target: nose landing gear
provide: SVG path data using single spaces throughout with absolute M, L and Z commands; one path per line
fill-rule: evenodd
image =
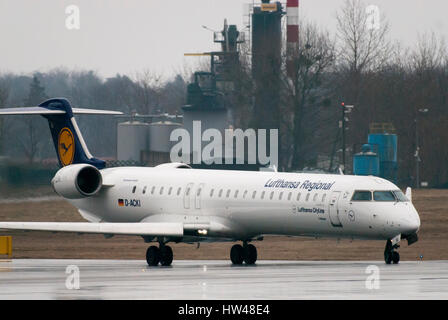
M 151 246 L 147 249 L 146 256 L 147 264 L 150 266 L 156 266 L 160 263 L 163 266 L 169 266 L 172 264 L 173 258 L 173 253 L 172 248 L 164 244 L 160 244 L 160 248 L 159 248 L 155 246 Z
M 238 244 L 232 246 L 230 254 L 230 258 L 233 264 L 236 265 L 242 265 L 244 261 L 247 265 L 254 265 L 257 259 L 257 250 L 255 246 L 251 244 L 247 244 L 247 242 L 244 242 L 242 246 Z
M 392 245 L 392 243 L 390 239 L 388 240 L 387 240 L 385 249 L 384 254 L 385 263 L 388 264 L 392 264 L 390 263 L 397 264 L 398 264 L 400 260 L 400 256 L 398 252 L 394 250 L 399 248 L 399 245 L 397 244 Z

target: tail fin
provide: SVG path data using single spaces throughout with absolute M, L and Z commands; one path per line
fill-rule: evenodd
M 58 158 L 61 166 L 80 163 L 90 164 L 100 169 L 105 168 L 105 161 L 93 157 L 89 151 L 73 114 L 92 114 L 115 115 L 123 114 L 121 112 L 102 110 L 88 109 L 72 108 L 68 100 L 64 98 L 54 98 L 45 101 L 36 107 L 0 109 L 0 115 L 40 115 L 48 120 L 51 133 Z

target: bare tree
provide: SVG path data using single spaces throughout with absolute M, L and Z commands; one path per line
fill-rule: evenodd
M 26 128 L 25 130 L 27 134 L 19 138 L 21 144 L 29 163 L 33 163 L 37 154 L 39 150 L 39 146 L 42 142 L 42 135 L 43 125 L 46 123 L 40 119 L 33 116 L 27 116 L 22 120 Z M 44 100 L 48 98 L 45 93 L 45 88 L 41 85 L 37 74 L 35 74 L 30 85 L 30 90 L 27 98 L 25 102 L 25 106 L 32 106 L 36 105 L 40 103 Z
M 307 113 L 311 112 L 311 107 L 323 102 L 325 98 L 325 90 L 322 85 L 325 72 L 329 72 L 335 57 L 335 53 L 334 42 L 330 39 L 329 32 L 321 30 L 313 24 L 305 23 L 299 27 L 301 41 L 299 45 L 299 52 L 294 58 L 294 69 L 292 73 L 295 76 L 291 79 L 285 72 L 283 76 L 283 83 L 287 94 L 285 96 L 289 100 L 286 104 L 292 106 L 292 116 L 288 126 L 288 121 L 283 121 L 290 129 L 292 133 L 293 143 L 288 145 L 292 148 L 292 161 L 290 165 L 293 169 L 302 169 L 304 165 L 303 150 L 302 151 L 303 144 L 306 139 L 304 128 L 304 122 Z
M 164 81 L 162 75 L 148 69 L 146 69 L 137 73 L 134 80 L 136 84 L 136 95 L 139 106 L 139 110 L 138 111 L 145 114 L 149 114 L 156 111 L 156 110 L 160 110 L 162 97 L 162 93 L 164 85 Z
M 359 74 L 365 71 L 377 69 L 387 60 L 390 49 L 390 42 L 386 39 L 389 29 L 389 25 L 384 16 L 374 25 L 369 24 L 369 13 L 366 12 L 367 6 L 360 0 L 346 0 L 344 5 L 337 14 L 337 36 L 339 41 L 338 60 L 341 65 L 349 70 L 350 73 Z

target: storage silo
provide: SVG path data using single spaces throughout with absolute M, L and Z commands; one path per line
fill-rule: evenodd
M 179 123 L 167 121 L 160 121 L 149 124 L 149 148 L 150 152 L 170 153 L 172 147 L 176 142 L 171 142 L 170 139 L 171 132 L 176 129 L 183 126 Z
M 117 131 L 117 160 L 122 161 L 132 161 L 141 162 L 141 157 L 142 151 L 148 150 L 148 124 L 143 122 L 135 121 L 129 121 L 127 122 L 119 123 Z
M 372 151 L 372 146 L 368 144 L 364 144 L 362 147 L 362 152 L 354 155 L 353 162 L 353 173 L 356 175 L 370 175 L 379 176 L 380 172 L 380 164 L 378 154 Z
M 377 147 L 379 160 L 380 164 L 380 176 L 386 179 L 391 181 L 396 182 L 398 165 L 397 160 L 397 134 L 386 134 L 369 134 L 368 139 L 368 143 Z
M 267 0 L 263 0 L 262 5 L 253 7 L 252 22 L 252 73 L 255 90 L 254 99 L 254 114 L 252 124 L 255 128 L 278 129 L 280 126 L 279 109 L 281 88 L 280 87 L 281 80 L 280 78 L 282 62 L 282 17 L 285 13 L 280 2 L 271 3 Z

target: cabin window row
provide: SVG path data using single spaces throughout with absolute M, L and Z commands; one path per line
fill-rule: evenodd
M 163 195 L 165 190 L 167 189 L 167 195 L 175 195 L 180 196 L 182 192 L 182 187 L 178 187 L 176 191 L 174 187 L 168 187 L 166 188 L 162 186 L 159 189 L 155 186 L 150 187 L 144 186 L 142 190 L 142 194 L 159 195 Z M 240 190 L 236 190 L 232 193 L 232 189 L 218 189 L 220 190 L 216 193 L 218 198 L 222 198 L 225 193 L 225 198 L 230 198 L 231 196 L 236 199 L 240 194 Z M 325 202 L 327 194 L 323 194 L 315 193 L 316 194 L 307 193 L 305 197 L 305 201 L 310 201 L 311 195 L 313 203 L 318 201 Z M 293 200 L 293 192 L 284 192 L 282 191 L 278 193 L 278 200 L 286 200 L 290 201 Z M 275 196 L 275 191 L 268 192 L 263 190 L 260 194 L 260 199 L 266 199 L 273 200 Z M 253 191 L 249 193 L 249 190 L 245 190 L 242 194 L 242 199 L 247 199 L 249 194 L 251 199 L 256 199 L 257 195 L 257 191 Z M 294 197 L 296 201 L 300 201 L 302 193 L 298 192 L 295 197 Z M 191 189 L 189 185 L 186 189 L 185 195 L 189 197 Z M 203 188 L 198 188 L 196 192 L 196 196 L 200 196 Z M 211 199 L 215 194 L 215 189 L 212 188 L 209 195 Z M 135 194 L 137 191 L 137 186 L 133 186 L 132 191 Z

